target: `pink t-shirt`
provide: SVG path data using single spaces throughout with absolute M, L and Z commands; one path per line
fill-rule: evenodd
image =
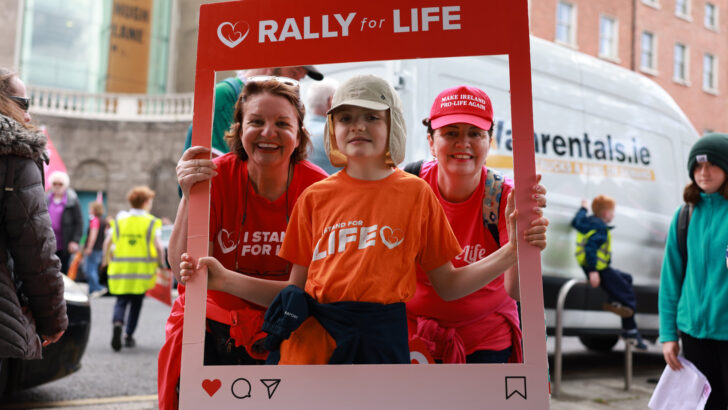
M 464 343 L 466 354 L 470 354 L 477 350 L 502 350 L 512 345 L 512 323 L 518 323 L 517 304 L 504 289 L 504 280 L 502 275 L 478 291 L 457 300 L 447 302 L 438 296 L 424 271 L 418 267 L 417 274 L 417 290 L 414 297 L 407 303 L 408 315 L 411 321 L 411 332 L 417 315 L 434 319 L 446 328 L 455 327 Z M 455 203 L 444 200 L 437 185 L 438 165 L 435 160 L 423 164 L 420 175 L 432 188 L 443 209 L 463 251 L 451 261 L 455 267 L 464 266 L 484 258 L 499 248 L 490 231 L 483 225 L 482 207 L 485 190 L 482 182 L 471 196 L 463 202 Z M 512 180 L 505 178 L 500 205 L 498 227 L 500 243 L 506 244 L 508 239 L 505 210 L 507 197 L 513 188 Z M 481 182 L 486 178 L 486 167 L 481 172 Z

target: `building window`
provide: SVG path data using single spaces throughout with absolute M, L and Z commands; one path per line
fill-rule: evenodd
M 641 69 L 648 71 L 656 71 L 656 60 L 655 56 L 656 52 L 656 43 L 654 34 L 646 31 L 642 33 L 641 42 L 641 59 L 640 63 Z
M 677 82 L 684 84 L 687 84 L 688 80 L 688 50 L 686 45 L 678 43 L 676 43 L 674 50 L 674 74 L 673 79 Z
M 680 17 L 689 18 L 690 16 L 690 0 L 676 0 L 676 5 L 675 14 Z
M 717 60 L 715 56 L 705 52 L 703 60 L 703 90 L 713 92 L 717 91 Z
M 556 41 L 565 44 L 573 46 L 576 46 L 575 37 L 575 6 L 569 3 L 559 1 L 557 8 L 557 18 L 556 37 Z
M 618 58 L 618 27 L 617 22 L 613 17 L 601 16 L 600 21 L 599 57 L 602 57 L 614 59 Z
M 659 9 L 660 7 L 659 1 L 657 0 L 642 0 L 642 3 L 651 7 Z
M 717 29 L 718 25 L 718 20 L 717 6 L 711 3 L 705 3 L 705 9 L 704 24 L 706 28 Z

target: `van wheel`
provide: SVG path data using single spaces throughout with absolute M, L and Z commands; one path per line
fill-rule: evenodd
M 618 343 L 619 337 L 615 335 L 613 336 L 579 336 L 581 343 L 588 349 L 593 351 L 602 352 L 607 352 L 611 351 L 613 347 Z

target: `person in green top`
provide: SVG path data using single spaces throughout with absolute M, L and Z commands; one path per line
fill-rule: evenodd
M 728 238 L 728 144 L 728 134 L 713 133 L 703 136 L 693 145 L 688 158 L 688 169 L 691 181 L 685 189 L 683 195 L 685 202 L 693 207 L 687 230 L 687 260 L 683 260 L 678 243 L 678 211 L 674 214 L 668 235 L 660 279 L 659 298 L 660 339 L 665 360 L 673 370 L 680 370 L 683 366 L 678 357 L 679 350 L 678 335 L 681 339 L 684 357 L 695 365 L 707 378 L 712 387 L 705 409 L 726 409 L 728 405 L 728 268 L 724 260 Z

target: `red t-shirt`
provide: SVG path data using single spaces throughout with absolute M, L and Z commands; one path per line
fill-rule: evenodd
M 228 269 L 259 278 L 284 281 L 289 279 L 290 267 L 287 261 L 281 258 L 277 254 L 285 236 L 287 222 L 298 198 L 308 186 L 327 177 L 324 171 L 317 166 L 307 161 L 296 163 L 287 193 L 272 202 L 257 194 L 248 180 L 247 161 L 239 161 L 234 154 L 229 153 L 215 159 L 218 174 L 212 181 L 210 196 L 210 240 L 212 244 L 212 255 Z M 213 301 L 220 306 L 227 309 L 236 309 L 249 303 L 224 291 L 208 291 L 208 301 Z M 266 309 L 256 305 L 248 304 L 264 311 Z
M 417 273 L 417 293 L 407 304 L 408 315 L 411 319 L 417 316 L 422 316 L 435 319 L 444 327 L 457 327 L 465 346 L 466 355 L 478 350 L 503 350 L 512 344 L 512 332 L 508 323 L 518 319 L 516 302 L 508 295 L 504 288 L 504 279 L 502 275 L 474 293 L 453 301 L 445 301 L 439 297 L 430 283 L 425 271 L 418 266 Z M 435 160 L 423 164 L 420 175 L 431 187 L 442 207 L 463 251 L 451 261 L 455 267 L 465 266 L 484 258 L 499 248 L 489 230 L 484 226 L 482 211 L 485 191 L 483 182 L 486 177 L 486 167 L 481 171 L 481 182 L 473 193 L 467 200 L 457 203 L 449 202 L 441 196 L 438 184 L 438 165 Z M 500 243 L 505 245 L 508 241 L 506 217 L 506 198 L 513 188 L 513 181 L 507 178 L 503 182 L 499 213 L 498 229 Z
M 258 277 L 280 280 L 287 280 L 289 276 L 287 262 L 276 255 L 277 250 L 283 240 L 283 234 L 286 228 L 286 212 L 290 213 L 301 193 L 310 185 L 327 177 L 326 173 L 317 166 L 306 161 L 296 164 L 287 194 L 272 202 L 256 194 L 247 181 L 247 162 L 239 161 L 234 154 L 227 154 L 215 159 L 218 175 L 212 179 L 210 206 L 210 240 L 213 244 L 213 254 L 227 269 L 235 269 L 235 260 L 237 255 L 238 271 L 253 273 Z M 160 408 L 173 408 L 177 398 L 176 386 L 179 378 L 185 294 L 185 287 L 180 284 L 178 288 L 181 295 L 174 302 L 165 330 L 166 340 L 160 352 L 158 362 L 158 388 Z M 224 292 L 208 291 L 207 304 L 213 303 L 228 309 L 242 309 L 246 306 L 253 307 L 258 315 L 264 315 L 265 309 Z M 249 195 L 246 209 L 245 192 Z M 244 225 L 242 221 L 244 212 L 247 216 Z

